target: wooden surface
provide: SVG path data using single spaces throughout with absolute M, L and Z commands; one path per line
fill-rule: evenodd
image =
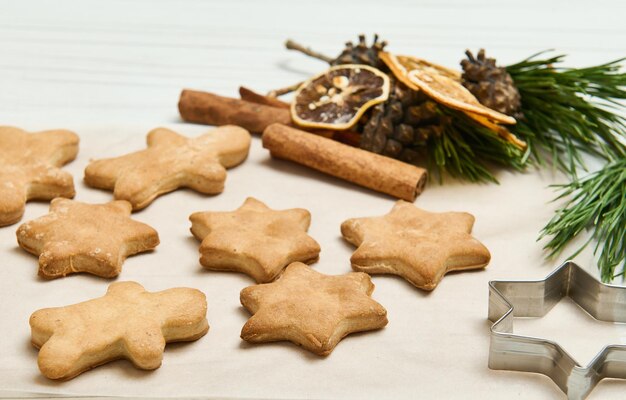
M 3 123 L 24 124 L 43 124 L 120 123 L 177 121 L 176 100 L 181 87 L 211 90 L 226 95 L 235 95 L 238 85 L 243 84 L 263 91 L 293 83 L 324 68 L 324 64 L 284 50 L 283 41 L 291 38 L 330 55 L 338 53 L 344 41 L 355 39 L 357 34 L 377 32 L 391 43 L 389 50 L 416 54 L 456 68 L 466 48 L 484 47 L 502 63 L 512 63 L 538 51 L 553 48 L 569 54 L 572 65 L 582 65 L 624 57 L 626 2 L 546 0 L 466 2 L 462 0 L 396 1 L 341 1 L 332 0 L 288 2 L 273 0 L 219 1 L 113 0 L 102 2 L 91 0 L 60 1 L 2 0 L 0 6 L 0 115 Z
M 253 282 L 237 274 L 202 274 L 197 263 L 197 244 L 189 237 L 187 216 L 195 210 L 234 210 L 248 194 L 256 196 L 275 208 L 306 207 L 313 213 L 312 235 L 322 243 L 322 257 L 316 268 L 325 273 L 346 273 L 352 248 L 339 239 L 338 226 L 345 218 L 381 214 L 392 208 L 391 199 L 284 162 L 271 161 L 256 138 L 248 162 L 230 172 L 225 194 L 207 199 L 186 190 L 165 196 L 136 217 L 158 228 L 163 245 L 154 253 L 129 259 L 121 279 L 136 279 L 152 291 L 178 284 L 197 287 L 208 293 L 210 333 L 199 342 L 166 350 L 163 367 L 151 373 L 138 372 L 126 362 L 108 364 L 62 385 L 41 379 L 36 368 L 36 352 L 28 343 L 28 315 L 38 307 L 63 305 L 103 294 L 108 281 L 81 276 L 48 282 L 35 280 L 36 260 L 15 246 L 13 226 L 0 231 L 0 314 L 4 346 L 0 351 L 0 396 L 63 394 L 67 395 L 188 396 L 243 398 L 416 398 L 564 398 L 550 379 L 538 375 L 488 370 L 487 279 L 542 279 L 559 260 L 545 263 L 536 235 L 553 211 L 547 203 L 554 193 L 545 186 L 560 179 L 547 173 L 498 173 L 502 186 L 452 183 L 445 186 L 430 185 L 416 204 L 431 211 L 464 210 L 477 215 L 476 234 L 492 250 L 493 260 L 487 271 L 450 275 L 434 293 L 427 296 L 396 278 L 374 278 L 374 297 L 388 308 L 391 323 L 382 332 L 352 336 L 341 343 L 330 358 L 318 361 L 289 345 L 241 346 L 238 331 L 247 318 L 238 305 L 238 290 Z M 612 60 L 626 55 L 625 1 L 483 1 L 471 3 L 460 0 L 402 1 L 190 1 L 141 0 L 1 1 L 0 6 L 0 124 L 19 126 L 26 129 L 68 128 L 82 135 L 80 157 L 67 168 L 76 178 L 79 201 L 108 201 L 111 194 L 86 188 L 79 180 L 89 158 L 117 155 L 142 148 L 147 130 L 164 124 L 188 135 L 203 133 L 204 127 L 180 124 L 176 106 L 181 88 L 191 88 L 235 96 L 239 85 L 265 91 L 297 82 L 325 68 L 325 64 L 283 49 L 284 39 L 291 38 L 333 56 L 346 42 L 362 32 L 379 34 L 390 42 L 389 51 L 416 55 L 456 68 L 466 48 L 484 47 L 503 64 L 512 63 L 541 50 L 553 48 L 570 55 L 568 65 L 581 66 Z M 606 343 L 626 343 L 626 328 L 594 322 L 566 301 L 544 319 L 516 322 L 517 331 L 557 339 L 584 364 Z M 625 381 L 603 381 L 589 399 L 623 399 Z M 46 213 L 46 203 L 29 203 L 24 221 Z M 172 265 L 182 270 L 174 275 Z

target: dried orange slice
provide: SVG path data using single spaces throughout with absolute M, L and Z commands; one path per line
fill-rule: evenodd
M 389 95 L 390 87 L 389 76 L 377 69 L 364 65 L 345 64 L 333 67 L 303 83 L 298 90 L 291 105 L 291 116 L 294 122 L 303 127 L 342 130 L 351 128 L 360 118 L 367 109 L 379 103 L 386 101 Z
M 483 105 L 460 83 L 461 77 L 460 72 L 430 62 L 416 57 L 396 55 L 382 51 L 379 56 L 394 74 L 396 78 L 413 90 L 421 90 L 436 101 L 451 108 L 466 112 L 468 114 L 476 114 L 487 118 L 483 120 L 475 119 L 480 123 L 490 120 L 505 124 L 515 124 L 516 122 L 514 118 L 491 109 Z M 483 123 L 487 127 L 492 127 L 487 123 Z
M 515 124 L 516 120 L 512 117 L 491 109 L 481 104 L 472 93 L 463 86 L 460 82 L 453 79 L 432 69 L 414 69 L 408 72 L 408 79 L 416 85 L 427 95 L 436 101 L 454 109 L 483 116 L 493 121 L 505 124 Z
M 381 52 L 378 57 L 388 66 L 396 78 L 412 89 L 418 91 L 423 90 L 425 94 L 437 101 L 449 107 L 463 111 L 466 115 L 478 123 L 484 126 L 504 139 L 521 149 L 525 149 L 528 145 L 499 123 L 516 123 L 515 119 L 488 108 L 479 103 L 475 97 L 460 84 L 461 73 L 443 66 L 412 56 L 395 55 L 387 52 Z M 431 83 L 427 84 L 412 76 L 413 71 L 419 71 L 423 79 L 426 74 L 430 76 L 436 76 L 439 84 L 436 86 Z
M 408 78 L 408 73 L 414 69 L 431 70 L 448 77 L 459 82 L 461 78 L 461 73 L 452 69 L 415 57 L 411 56 L 396 55 L 385 52 L 380 52 L 379 57 L 389 68 L 393 73 L 395 77 L 411 89 L 419 91 L 419 87 Z
M 524 151 L 527 147 L 527 143 L 519 138 L 511 132 L 504 126 L 498 124 L 481 115 L 465 112 L 466 115 L 478 123 L 484 126 L 493 132 L 494 132 L 503 139 L 511 143 L 520 149 Z

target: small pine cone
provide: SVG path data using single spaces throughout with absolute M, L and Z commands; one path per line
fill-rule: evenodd
M 496 111 L 518 118 L 522 117 L 521 112 L 521 97 L 510 75 L 505 68 L 496 66 L 496 61 L 492 58 L 486 58 L 484 49 L 481 49 L 475 58 L 472 53 L 468 50 L 466 54 L 468 58 L 461 61 L 461 65 L 464 71 L 462 75 L 462 83 L 482 104 Z

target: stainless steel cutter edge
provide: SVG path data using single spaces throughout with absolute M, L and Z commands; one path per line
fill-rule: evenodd
M 612 345 L 604 347 L 586 367 L 582 366 L 559 345 L 552 341 L 535 337 L 513 334 L 513 317 L 543 317 L 564 297 L 569 297 L 594 318 L 601 321 L 626 323 L 626 287 L 604 284 L 600 282 L 575 263 L 569 261 L 564 263 L 542 280 L 532 281 L 503 281 L 495 280 L 489 282 L 489 306 L 488 319 L 492 322 L 489 358 L 489 368 L 499 370 L 509 370 L 540 373 L 550 377 L 570 399 L 584 399 L 602 378 L 615 378 L 626 379 L 626 345 Z

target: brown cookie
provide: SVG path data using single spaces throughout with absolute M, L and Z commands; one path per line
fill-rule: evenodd
M 233 167 L 244 161 L 247 156 L 251 141 L 250 134 L 245 129 L 235 126 L 223 126 L 195 138 L 188 138 L 168 129 L 158 128 L 151 131 L 147 137 L 148 149 L 115 158 L 92 161 L 85 170 L 85 183 L 90 186 L 113 191 L 116 199 L 129 201 L 135 210 L 146 207 L 159 195 L 170 192 L 182 187 L 188 187 L 202 193 L 217 194 L 223 191 L 227 168 Z
M 363 273 L 353 273 L 337 276 L 324 275 L 299 262 L 295 262 L 287 267 L 281 277 L 273 283 L 250 286 L 241 291 L 240 298 L 242 305 L 254 315 L 245 324 L 241 333 L 242 339 L 254 343 L 288 340 L 316 354 L 324 356 L 330 354 L 341 339 L 350 333 L 378 329 L 384 327 L 387 323 L 386 310 L 369 296 L 375 288 L 369 276 Z
M 161 365 L 165 343 L 180 341 L 193 341 L 205 335 L 209 327 L 206 317 L 207 307 L 205 295 L 198 290 L 189 288 L 175 288 L 153 293 L 147 292 L 138 282 L 113 282 L 103 297 L 64 307 L 40 309 L 30 316 L 31 343 L 40 350 L 38 358 L 39 369 L 47 378 L 66 380 L 97 366 L 121 358 L 127 359 L 140 369 L 156 369 Z
M 463 212 L 430 213 L 400 199 L 386 216 L 378 217 L 349 219 L 341 225 L 341 232 L 346 240 L 358 247 L 351 257 L 352 266 L 354 270 L 370 273 L 393 274 L 401 276 L 417 287 L 426 290 L 433 290 L 448 271 L 483 268 L 490 262 L 490 254 L 487 248 L 471 235 L 474 219 L 471 214 Z
M 72 198 L 75 194 L 72 176 L 68 173 L 58 168 L 74 159 L 77 155 L 79 139 L 77 135 L 67 130 L 55 130 L 32 133 L 28 133 L 18 128 L 4 126 L 0 126 L 0 226 L 10 225 L 20 220 L 24 212 L 26 202 L 31 199 L 48 200 L 58 197 L 65 197 Z
M 155 248 L 159 243 L 158 233 L 149 225 L 130 219 L 132 207 L 127 201 L 114 201 L 104 204 L 87 204 L 58 197 L 51 202 L 49 214 L 21 225 L 16 232 L 18 243 L 23 249 L 39 257 L 39 275 L 47 279 L 61 277 L 71 273 L 84 272 L 108 278 L 119 275 L 123 263 L 127 256 Z
M 201 257 L 200 262 L 206 269 L 243 272 L 252 277 L 259 283 L 272 282 L 286 266 L 295 261 L 310 263 L 314 262 L 319 258 L 320 245 L 306 233 L 310 224 L 310 213 L 304 209 L 272 210 L 259 200 L 249 197 L 240 208 L 233 212 L 196 212 L 189 217 L 192 223 L 191 231 L 195 237 L 202 241 L 200 248 Z

